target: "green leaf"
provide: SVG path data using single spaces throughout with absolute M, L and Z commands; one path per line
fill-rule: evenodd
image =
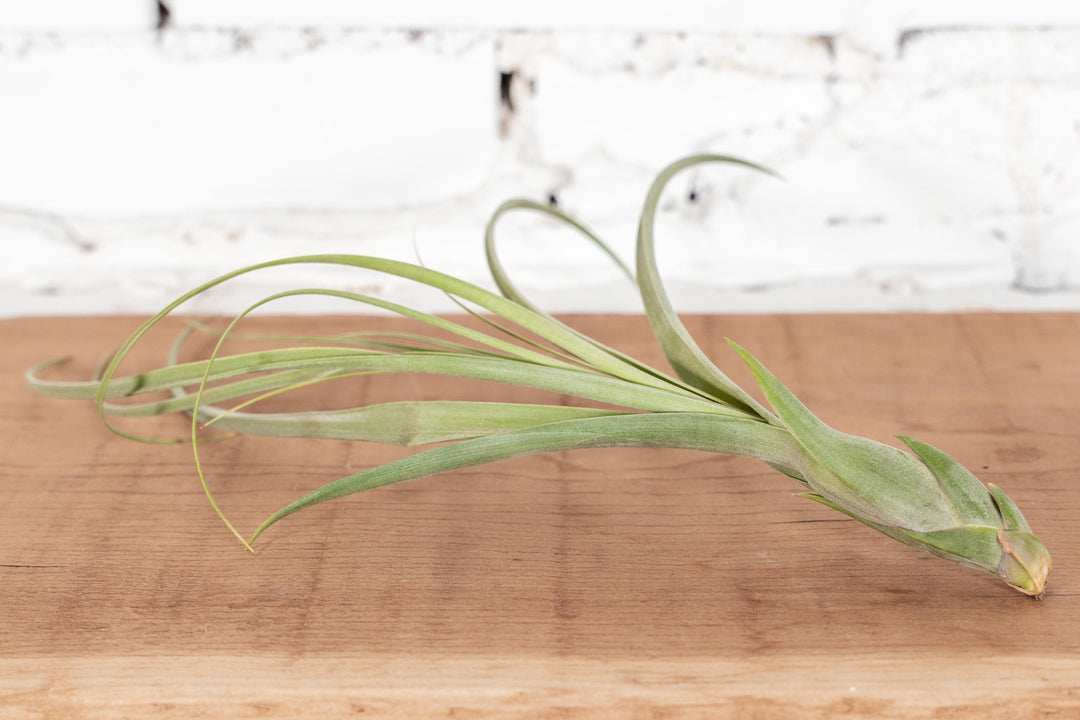
M 835 480 L 852 491 L 867 504 L 874 508 L 877 519 L 901 528 L 920 531 L 938 530 L 954 526 L 956 522 L 944 501 L 939 485 L 927 467 L 914 458 L 894 448 L 866 439 L 838 432 L 819 420 L 771 373 L 748 352 L 734 343 L 730 343 L 747 364 L 776 414 L 791 433 L 831 473 L 805 476 L 813 490 L 845 505 L 843 490 Z
M 683 413 L 659 414 L 638 414 L 569 420 L 459 442 L 443 446 L 341 478 L 308 494 L 276 512 L 259 527 L 250 542 L 279 520 L 297 511 L 315 504 L 366 490 L 447 471 L 530 454 L 599 447 L 668 447 L 690 449 L 753 457 L 788 467 L 800 467 L 806 458 L 798 444 L 783 430 L 752 420 L 709 414 Z
M 1014 530 L 1000 530 L 998 537 L 1004 552 L 998 568 L 998 575 L 1008 584 L 1026 594 L 1040 598 L 1045 594 L 1046 580 L 1053 567 L 1052 559 L 1046 548 L 1040 540 L 1028 531 Z
M 317 379 L 329 379 L 334 377 L 333 370 L 314 373 L 301 370 L 283 371 L 244 379 L 207 388 L 204 393 L 203 403 L 221 402 L 254 394 L 260 394 L 279 389 L 288 388 Z M 139 403 L 123 404 L 106 402 L 104 406 L 107 413 L 115 417 L 144 417 L 190 411 L 194 408 L 195 394 L 185 393 L 178 388 L 172 388 L 178 392 L 172 399 Z M 96 383 L 88 383 L 86 390 L 91 391 L 96 390 Z M 203 405 L 202 410 L 206 412 L 209 408 Z
M 485 252 L 490 271 L 503 296 L 539 313 L 546 314 L 527 299 L 513 284 L 498 258 L 496 250 L 494 229 L 497 222 L 504 214 L 512 210 L 527 209 L 546 214 L 563 222 L 576 229 L 610 258 L 635 287 L 636 282 L 632 271 L 612 249 L 584 225 L 556 208 L 525 199 L 513 199 L 505 202 L 496 209 L 489 221 L 485 231 Z
M 999 512 L 1005 530 L 1014 531 L 1021 531 L 1030 533 L 1031 529 L 1019 508 L 999 487 L 993 484 L 988 484 L 988 489 Z
M 541 366 L 512 359 L 429 352 L 388 354 L 342 348 L 287 348 L 232 355 L 215 359 L 208 378 L 211 382 L 249 373 L 283 370 L 368 370 L 386 373 L 418 373 L 444 375 L 494 381 L 566 394 L 635 409 L 665 412 L 708 412 L 732 415 L 742 415 L 736 411 L 701 398 L 670 392 L 584 371 Z M 148 371 L 137 375 L 112 379 L 106 390 L 106 397 L 121 397 L 176 388 L 199 383 L 208 366 L 208 361 L 197 361 Z M 97 382 L 50 381 L 35 377 L 31 383 L 36 390 L 51 396 L 92 400 L 100 388 Z
M 970 525 L 962 527 L 924 533 L 905 531 L 909 537 L 925 545 L 923 549 L 963 565 L 996 573 L 1002 557 L 1002 546 L 998 538 L 998 528 L 978 525 Z
M 843 513 L 879 532 L 915 549 L 970 567 L 996 572 L 997 564 L 1001 556 L 1001 546 L 997 539 L 996 529 L 983 526 L 969 526 L 922 533 L 902 529 L 886 523 L 876 522 L 816 493 L 801 493 L 801 497 L 807 498 Z
M 685 168 L 707 162 L 724 162 L 740 165 L 771 174 L 769 170 L 737 158 L 718 155 L 698 155 L 683 159 L 666 167 L 654 181 L 648 193 L 640 218 L 637 245 L 637 280 L 647 315 L 659 343 L 677 375 L 687 383 L 708 393 L 735 407 L 756 415 L 769 422 L 774 422 L 772 415 L 714 365 L 695 342 L 675 312 L 664 288 L 655 259 L 654 240 L 655 215 L 662 192 L 672 177 Z
M 473 438 L 552 422 L 623 414 L 615 411 L 576 407 L 514 403 L 447 401 L 400 401 L 332 411 L 308 411 L 280 413 L 213 412 L 221 417 L 213 423 L 219 428 L 259 435 L 366 441 L 402 446 L 412 446 Z
M 652 375 L 666 382 L 676 382 L 671 378 L 632 357 L 593 339 L 552 317 L 529 301 L 513 284 L 500 261 L 496 249 L 494 229 L 497 221 L 505 212 L 517 209 L 528 209 L 541 212 L 566 223 L 580 232 L 590 241 L 601 249 L 618 267 L 636 288 L 637 284 L 632 272 L 610 247 L 583 225 L 571 217 L 554 208 L 527 200 L 509 200 L 498 208 L 489 222 L 485 234 L 485 251 L 489 269 L 496 284 L 505 297 L 533 310 L 577 335 L 584 341 L 591 343 L 596 347 L 642 372 Z M 679 386 L 720 402 L 727 401 L 683 381 Z
M 123 343 L 103 373 L 96 399 L 103 422 L 117 434 L 134 439 L 141 439 L 120 430 L 110 423 L 103 406 L 105 399 L 116 389 L 111 381 L 123 359 L 134 345 L 161 319 L 192 298 L 235 277 L 267 268 L 297 264 L 327 264 L 369 269 L 422 283 L 472 302 L 510 321 L 518 324 L 578 358 L 587 366 L 634 384 L 687 395 L 692 394 L 663 378 L 662 374 L 645 372 L 584 338 L 561 324 L 503 297 L 456 278 L 420 266 L 382 258 L 351 255 L 312 255 L 287 258 L 251 265 L 218 277 L 182 295 L 144 323 Z M 138 387 L 140 381 L 136 375 L 134 387 Z
M 209 363 L 204 360 L 163 367 L 130 376 L 109 378 L 101 381 L 65 381 L 47 380 L 37 376 L 43 366 L 32 369 L 27 376 L 28 382 L 35 391 L 55 397 L 75 399 L 94 399 L 100 393 L 103 398 L 127 397 L 176 388 L 198 383 L 203 376 Z M 217 381 L 251 373 L 284 370 L 298 370 L 313 371 L 354 367 L 368 359 L 384 355 L 370 351 L 342 348 L 303 347 L 278 349 L 239 354 L 221 358 L 215 362 L 209 380 Z
M 949 455 L 930 445 L 906 436 L 898 436 L 930 469 L 938 481 L 958 524 L 975 525 L 1000 526 L 1000 516 L 986 487 L 967 469 Z

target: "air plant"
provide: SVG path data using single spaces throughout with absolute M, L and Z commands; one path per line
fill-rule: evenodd
M 386 485 L 512 457 L 572 449 L 620 446 L 683 448 L 757 458 L 804 486 L 802 496 L 838 510 L 911 547 L 996 575 L 1022 593 L 1041 598 L 1052 559 L 1013 501 L 999 487 L 984 484 L 947 454 L 916 439 L 900 437 L 914 455 L 881 443 L 839 432 L 816 418 L 754 355 L 731 343 L 752 373 L 770 407 L 765 407 L 721 372 L 699 348 L 676 315 L 662 285 L 654 257 L 654 222 L 660 195 L 675 173 L 702 162 L 727 162 L 763 171 L 758 165 L 727 156 L 697 155 L 675 162 L 662 171 L 651 186 L 640 217 L 634 274 L 589 230 L 555 208 L 524 200 L 512 200 L 499 207 L 486 228 L 485 253 L 500 295 L 420 265 L 367 256 L 317 255 L 287 258 L 242 268 L 194 288 L 148 320 L 122 344 L 99 376 L 81 383 L 42 379 L 39 366 L 27 374 L 32 388 L 51 396 L 94 400 L 106 426 L 123 437 L 150 442 L 178 442 L 138 436 L 115 427 L 109 418 L 189 412 L 197 472 L 213 509 L 248 549 L 263 532 L 288 515 L 321 502 Z M 512 284 L 495 253 L 494 228 L 501 215 L 518 208 L 542 212 L 570 224 L 611 256 L 639 289 L 648 318 L 675 375 L 666 374 L 578 332 L 534 306 Z M 331 289 L 292 290 L 267 297 L 243 311 L 223 332 L 207 360 L 178 363 L 179 339 L 165 366 L 135 375 L 117 376 L 122 359 L 149 329 L 186 301 L 231 278 L 265 268 L 294 264 L 325 264 L 368 269 L 412 280 L 443 291 L 487 323 L 483 331 L 374 297 Z M 405 446 L 437 444 L 434 448 L 329 482 L 271 514 L 247 540 L 225 517 L 210 494 L 198 457 L 199 423 L 238 432 L 278 436 L 362 440 Z M 333 411 L 253 412 L 247 408 L 265 398 L 312 384 L 360 374 L 422 373 L 487 380 L 558 392 L 596 403 L 596 407 L 432 400 L 385 403 Z M 221 347 L 242 317 L 277 299 L 298 295 L 330 295 L 413 318 L 457 339 L 403 333 L 345 336 L 332 343 L 316 337 L 299 346 L 223 356 Z M 124 404 L 112 400 L 168 390 L 171 398 Z M 247 398 L 228 410 L 211 403 Z

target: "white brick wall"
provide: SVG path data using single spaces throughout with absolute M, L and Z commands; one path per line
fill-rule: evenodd
M 413 259 L 415 245 L 430 266 L 485 283 L 480 242 L 487 215 L 506 196 L 553 196 L 631 258 L 637 209 L 653 173 L 680 155 L 707 150 L 739 155 L 776 168 L 786 182 L 732 168 L 706 167 L 677 178 L 661 216 L 661 262 L 678 307 L 710 312 L 1035 308 L 1080 309 L 1080 4 L 981 2 L 864 3 L 858 0 L 626 3 L 555 0 L 547 3 L 401 0 L 397 3 L 171 0 L 162 29 L 155 2 L 118 0 L 89 4 L 75 0 L 8 1 L 0 4 L 0 315 L 152 311 L 191 285 L 247 262 L 310 252 L 355 252 Z M 502 222 L 504 256 L 522 285 L 553 310 L 637 310 L 633 295 L 600 254 L 548 223 L 520 214 Z M 343 283 L 444 310 L 447 301 L 391 280 L 311 269 L 247 277 L 198 302 L 198 311 L 232 311 L 270 291 L 298 284 Z M 345 310 L 326 302 L 280 305 L 279 311 Z M 513 110 L 499 101 L 503 73 Z
M 411 41 L 404 35 L 353 37 L 315 47 L 294 32 L 264 32 L 242 40 L 233 32 L 193 32 L 127 38 L 93 37 L 48 42 L 6 59 L 5 110 L 0 116 L 5 164 L 20 171 L 0 179 L 0 195 L 7 204 L 85 215 L 128 216 L 256 206 L 353 206 L 377 208 L 466 193 L 482 181 L 497 144 L 492 128 L 497 99 L 492 92 L 493 42 L 478 35 L 444 36 L 436 42 Z M 409 166 L 423 156 L 426 173 Z M 236 44 L 251 44 L 240 53 Z
M 89 2 L 82 0 L 4 0 L 0 5 L 0 30 L 7 32 L 48 34 L 53 33 L 73 34 L 106 32 L 111 33 L 143 33 L 156 22 L 158 14 L 154 3 L 143 0 L 96 0 Z

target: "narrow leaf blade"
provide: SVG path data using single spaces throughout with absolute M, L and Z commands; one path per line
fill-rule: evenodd
M 988 484 L 989 491 L 999 511 L 1005 530 L 1020 531 L 1030 533 L 1031 529 L 1019 508 L 1005 493 L 1002 489 L 993 484 Z
M 677 375 L 689 384 L 711 394 L 725 402 L 768 421 L 774 420 L 771 414 L 713 364 L 693 339 L 675 312 L 663 285 L 655 257 L 654 240 L 655 217 L 662 192 L 672 177 L 685 168 L 705 162 L 726 162 L 740 165 L 771 174 L 767 169 L 737 158 L 717 155 L 699 155 L 686 158 L 670 165 L 660 173 L 649 190 L 640 218 L 637 242 L 637 280 L 647 315 L 658 341 Z
M 285 437 L 365 441 L 409 447 L 439 442 L 456 441 L 560 421 L 622 414 L 615 411 L 564 406 L 487 402 L 441 401 L 401 401 L 333 411 L 307 411 L 284 413 L 256 413 L 236 412 L 225 415 L 214 423 L 219 428 L 252 434 Z
M 780 429 L 752 420 L 709 414 L 684 413 L 622 415 L 562 421 L 536 427 L 473 439 L 440 447 L 338 479 L 302 497 L 275 513 L 259 527 L 250 542 L 279 520 L 306 507 L 358 492 L 443 472 L 520 456 L 564 450 L 600 447 L 672 447 L 754 457 L 787 467 L 798 468 L 804 464 L 805 454 L 789 434 Z
M 937 479 L 960 524 L 969 525 L 982 525 L 999 527 L 1000 517 L 987 489 L 975 476 L 952 457 L 928 444 L 906 436 L 898 436 L 908 447 L 925 462 Z

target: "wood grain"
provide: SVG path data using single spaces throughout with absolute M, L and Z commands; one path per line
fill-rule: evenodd
M 271 529 L 252 557 L 220 525 L 200 491 L 187 446 L 135 444 L 107 433 L 89 405 L 34 396 L 21 374 L 40 360 L 76 351 L 78 358 L 51 376 L 76 379 L 138 324 L 131 318 L 17 319 L 0 322 L 0 612 L 0 718 L 380 717 L 859 718 L 1080 718 L 1080 550 L 1076 531 L 1080 510 L 1080 318 L 1070 314 L 974 315 L 691 317 L 687 323 L 709 353 L 744 387 L 751 383 L 722 339 L 731 336 L 755 353 L 824 419 L 841 429 L 884 440 L 902 432 L 941 446 L 1016 499 L 1056 560 L 1045 602 L 1030 601 L 988 576 L 915 552 L 821 506 L 793 497 L 799 486 L 754 461 L 673 450 L 593 450 L 520 459 L 407 483 L 311 508 Z M 403 453 L 366 444 L 243 438 L 202 446 L 211 483 L 230 518 L 245 530 L 308 488 Z M 544 393 L 412 376 L 395 380 L 366 378 L 319 392 L 326 403 L 399 397 L 466 397 L 551 401 Z M 653 364 L 663 362 L 641 317 L 581 316 L 573 324 Z M 327 332 L 399 326 L 386 318 L 258 319 L 263 329 Z M 128 368 L 139 369 L 163 355 L 177 323 L 150 337 Z M 163 417 L 143 425 L 159 435 L 184 435 L 184 419 Z

